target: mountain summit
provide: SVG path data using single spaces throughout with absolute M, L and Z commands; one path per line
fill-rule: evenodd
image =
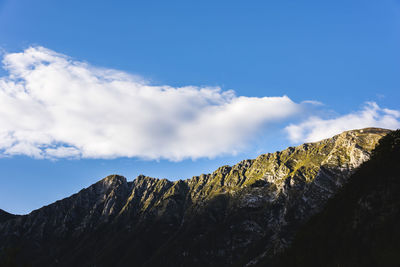
M 129 183 L 123 176 L 111 175 L 69 197 L 34 211 L 27 215 L 7 218 L 0 221 L 0 259 L 5 263 L 21 265 L 28 263 L 32 266 L 227 266 L 236 265 L 240 266 L 257 264 L 261 259 L 266 262 L 271 261 L 291 244 L 298 229 L 314 215 L 323 209 L 328 201 L 345 185 L 356 168 L 369 159 L 372 151 L 382 137 L 391 131 L 377 128 L 369 128 L 360 130 L 347 131 L 328 139 L 295 147 L 290 147 L 282 151 L 260 155 L 255 159 L 242 161 L 233 166 L 223 166 L 210 174 L 205 174 L 184 180 L 172 181 L 147 177 L 141 175 Z
M 400 266 L 400 229 L 398 225 L 400 218 L 400 164 L 400 129 L 390 133 L 380 140 L 379 146 L 375 149 L 370 160 L 362 165 L 352 176 L 348 183 L 332 198 L 328 202 L 322 212 L 314 216 L 297 232 L 295 240 L 290 247 L 280 258 L 278 266 L 333 266 Z M 258 266 L 268 266 L 268 261 L 260 261 Z

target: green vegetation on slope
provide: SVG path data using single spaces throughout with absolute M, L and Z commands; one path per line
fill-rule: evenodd
M 0 251 L 18 251 L 11 254 L 18 264 L 28 263 L 34 266 L 133 266 L 231 266 L 235 264 L 244 265 L 268 251 L 269 261 L 290 244 L 299 226 L 324 207 L 325 203 L 346 183 L 350 175 L 358 165 L 369 159 L 371 151 L 380 139 L 390 131 L 382 129 L 368 128 L 368 129 L 348 131 L 322 141 L 289 148 L 283 151 L 261 155 L 253 160 L 244 160 L 233 166 L 222 166 L 211 174 L 204 174 L 189 179 L 172 182 L 165 179 L 156 179 L 141 175 L 129 183 L 123 176 L 111 175 L 76 194 L 13 220 L 0 223 Z
M 293 245 L 282 257 L 280 266 L 387 266 L 400 266 L 400 229 L 399 225 L 400 219 L 400 131 L 397 130 L 382 138 L 373 153 L 371 160 L 363 164 L 351 178 L 348 184 L 333 198 L 327 204 L 326 208 L 320 213 L 312 218 L 298 233 Z

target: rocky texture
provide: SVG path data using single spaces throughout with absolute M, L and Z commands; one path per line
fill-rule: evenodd
M 323 211 L 315 216 L 306 224 L 299 231 L 293 245 L 281 258 L 279 266 L 396 266 L 400 266 L 400 230 L 399 225 L 400 213 L 400 132 L 399 130 L 389 134 L 383 138 L 374 153 L 370 161 L 363 164 L 354 174 L 349 181 L 337 195 L 330 199 Z M 259 266 L 265 266 L 268 260 L 261 262 Z
M 360 130 L 349 131 L 322 141 L 289 148 L 284 151 L 261 155 L 253 160 L 245 160 L 233 166 L 222 166 L 212 173 L 174 182 L 142 176 L 129 183 L 119 175 L 112 175 L 68 198 L 56 202 L 26 215 L 0 223 L 0 248 L 11 263 L 8 251 L 14 251 L 16 263 L 29 263 L 33 266 L 160 266 L 202 266 L 253 265 L 262 260 L 267 262 L 273 259 L 291 243 L 298 228 L 314 214 L 322 209 L 329 198 L 333 196 L 347 181 L 352 172 L 363 162 L 369 159 L 371 152 L 381 137 L 387 134 L 387 130 L 371 128 Z

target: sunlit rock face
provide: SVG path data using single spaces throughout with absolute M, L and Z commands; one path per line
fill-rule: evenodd
M 374 150 L 370 159 L 359 167 L 352 175 L 337 194 L 330 199 L 321 212 L 315 215 L 297 230 L 295 238 L 288 249 L 274 259 L 273 267 L 317 266 L 400 266 L 399 250 L 400 246 L 400 231 L 398 224 L 400 217 L 400 129 L 388 134 L 379 141 L 379 145 Z M 270 266 L 272 261 L 269 257 L 258 259 L 257 266 Z
M 257 263 L 259 258 L 272 258 L 291 244 L 296 230 L 314 214 L 322 209 L 327 201 L 346 183 L 349 177 L 359 165 L 369 159 L 371 152 L 382 137 L 390 131 L 374 128 L 348 131 L 325 140 L 289 148 L 279 152 L 264 154 L 252 160 L 244 160 L 233 166 L 222 166 L 212 173 L 173 182 L 167 180 L 140 176 L 131 182 L 119 175 L 111 175 L 74 195 L 32 212 L 28 215 L 8 218 L 0 223 L 0 249 L 11 256 L 15 250 L 15 261 L 20 264 L 28 262 L 34 266 L 133 266 L 189 266 L 242 266 Z

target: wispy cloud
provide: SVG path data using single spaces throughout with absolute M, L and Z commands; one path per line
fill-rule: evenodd
M 219 88 L 189 86 L 176 88 L 169 86 L 153 86 L 141 78 L 116 70 L 96 68 L 42 47 L 32 47 L 20 53 L 4 54 L 3 64 L 9 75 L 0 78 L 0 155 L 26 155 L 39 158 L 75 157 L 92 158 L 137 157 L 152 159 L 163 158 L 173 160 L 180 160 L 186 158 L 212 157 L 223 154 L 230 154 L 240 151 L 260 128 L 271 122 L 281 120 L 294 115 L 301 109 L 301 105 L 293 102 L 287 96 L 277 97 L 250 97 L 236 96 L 233 91 L 224 91 Z
M 400 128 L 400 111 L 383 108 L 379 107 L 375 102 L 368 102 L 361 111 L 348 114 L 331 119 L 323 119 L 319 117 L 310 117 L 304 122 L 297 124 L 291 124 L 285 128 L 288 134 L 289 139 L 294 143 L 307 142 L 312 142 L 327 138 L 347 130 L 371 127 L 378 127 L 390 129 L 395 129 Z

